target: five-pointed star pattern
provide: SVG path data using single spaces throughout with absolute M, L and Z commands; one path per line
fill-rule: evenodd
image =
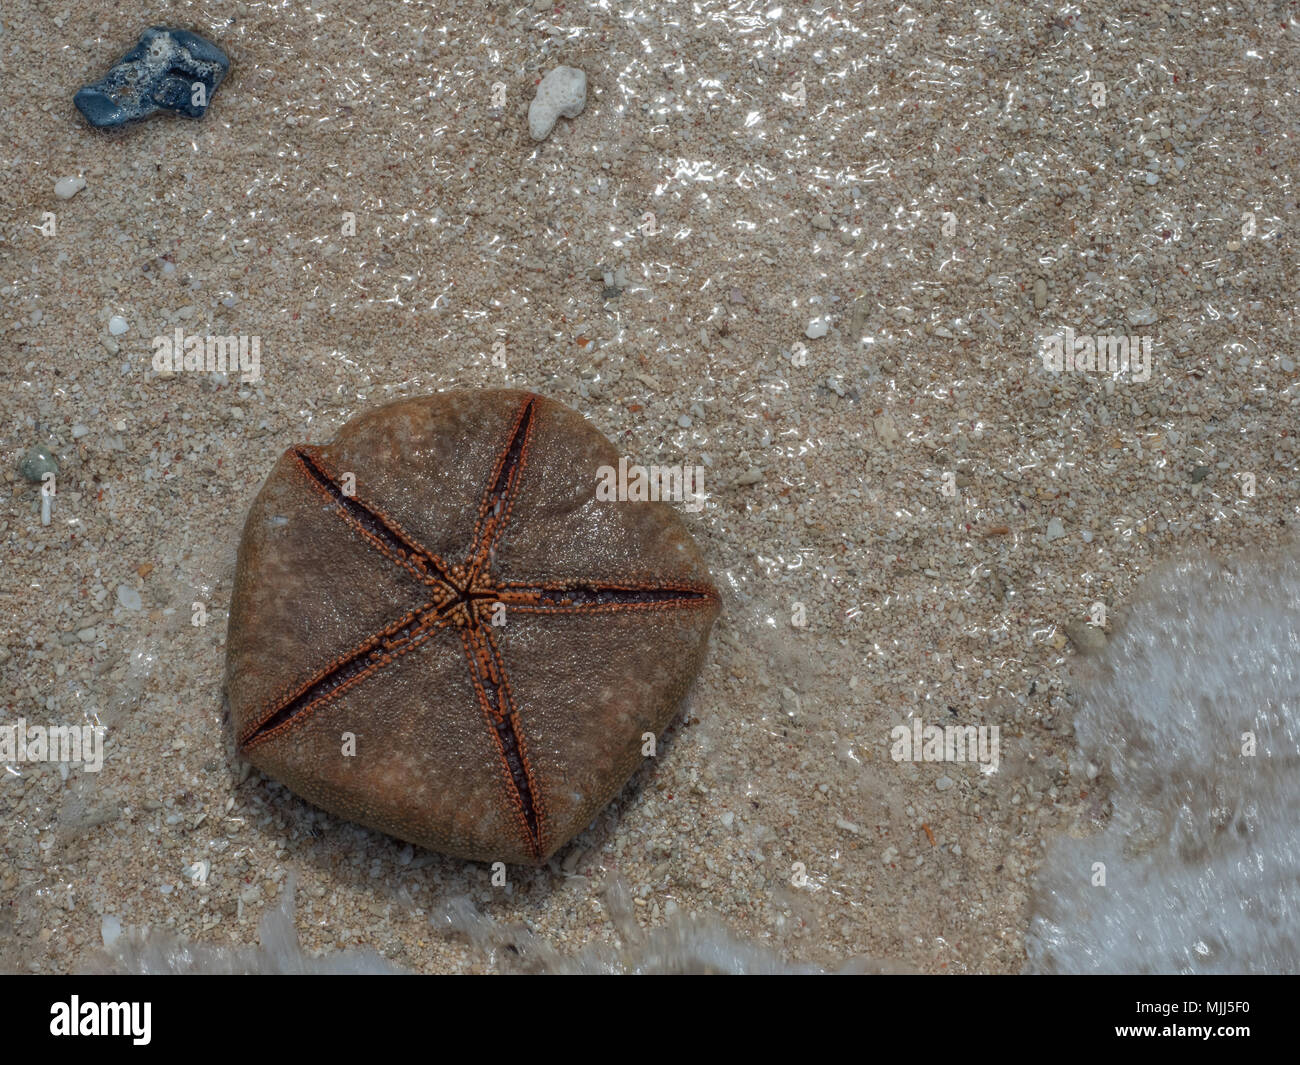
M 328 702 L 368 682 L 440 632 L 454 629 L 463 648 L 464 661 L 484 724 L 500 757 L 502 784 L 535 861 L 554 848 L 547 836 L 547 799 L 539 787 L 519 706 L 530 694 L 518 689 L 509 667 L 509 618 L 514 615 L 592 615 L 676 608 L 717 608 L 717 591 L 701 582 L 640 580 L 583 583 L 568 579 L 502 580 L 493 572 L 497 550 L 510 524 L 528 458 L 538 397 L 526 393 L 480 497 L 471 540 L 459 561 L 449 562 L 421 544 L 376 501 L 367 498 L 362 484 L 345 491 L 346 478 L 329 468 L 319 448 L 301 445 L 291 453 L 302 474 L 331 505 L 334 513 L 378 552 L 428 589 L 424 603 L 391 619 L 296 688 L 282 694 L 251 718 L 238 735 L 239 748 L 245 755 L 304 721 Z

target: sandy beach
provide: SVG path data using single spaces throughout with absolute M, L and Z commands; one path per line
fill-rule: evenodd
M 467 4 L 45 3 L 17 0 L 0 15 L 0 442 L 5 458 L 0 528 L 0 724 L 105 725 L 102 767 L 0 758 L 0 971 L 58 973 L 127 964 L 104 955 L 120 938 L 250 951 L 292 880 L 302 952 L 371 951 L 395 968 L 424 973 L 590 968 L 745 967 L 743 951 L 798 966 L 949 973 L 1022 971 L 1034 878 L 1050 841 L 1104 829 L 1110 779 L 1076 753 L 1075 687 L 1117 628 L 1140 581 L 1172 561 L 1267 553 L 1293 541 L 1297 519 L 1297 19 L 1285 5 L 1249 3 L 1232 14 L 1180 5 L 924 4 Z M 704 467 L 705 506 L 681 512 L 724 598 L 703 669 L 657 753 L 595 822 L 545 868 L 511 867 L 499 886 L 487 865 L 450 859 L 327 815 L 237 759 L 223 696 L 227 613 L 244 513 L 282 451 L 328 438 L 354 414 L 400 396 L 501 387 L 533 390 L 580 411 L 633 462 Z M 71 104 L 154 24 L 186 28 L 224 48 L 233 65 L 201 120 L 164 113 L 116 132 L 92 129 Z M 257 370 L 158 372 L 155 338 L 255 337 Z M 895 757 L 913 725 L 996 730 L 997 763 Z M 527 118 L 539 79 L 560 64 L 586 72 L 586 107 L 535 142 Z M 20 471 L 36 445 L 58 462 L 53 499 Z M 732 944 L 706 963 L 691 936 Z M 86 184 L 66 199 L 54 187 L 69 176 Z

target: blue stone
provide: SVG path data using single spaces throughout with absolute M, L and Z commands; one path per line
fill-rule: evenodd
M 138 43 L 99 81 L 81 88 L 74 98 L 75 105 L 89 122 L 96 127 L 116 127 L 147 117 L 159 110 L 169 110 L 195 119 L 205 113 L 217 88 L 229 70 L 230 60 L 220 48 L 194 33 L 174 28 L 150 27 L 141 37 Z

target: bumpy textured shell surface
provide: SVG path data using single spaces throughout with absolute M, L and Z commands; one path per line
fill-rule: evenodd
M 324 809 L 434 850 L 471 859 L 539 864 L 583 830 L 642 762 L 643 735 L 664 731 L 701 663 L 720 601 L 697 548 L 672 506 L 664 503 L 597 501 L 597 468 L 619 465 L 614 446 L 571 409 L 529 392 L 485 391 L 443 394 L 395 402 L 353 418 L 327 445 L 293 447 L 282 456 L 251 506 L 240 547 L 228 632 L 227 690 L 238 746 L 252 763 Z

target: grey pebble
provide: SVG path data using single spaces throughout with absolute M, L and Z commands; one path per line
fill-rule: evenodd
M 864 298 L 853 302 L 850 320 L 850 337 L 854 340 L 859 339 L 865 328 L 869 314 L 869 308 Z
M 1077 620 L 1066 623 L 1064 629 L 1067 636 L 1077 649 L 1084 654 L 1098 654 L 1105 648 L 1107 641 L 1106 635 L 1099 627 Z
M 945 791 L 952 787 L 954 782 L 949 776 L 945 775 L 938 778 L 935 783 L 936 790 Z
M 991 593 L 996 600 L 1000 601 L 1006 599 L 1007 587 L 1006 582 L 1000 571 L 995 568 L 991 572 L 989 580 Z
M 1190 475 L 1190 479 L 1193 484 L 1199 483 L 1205 479 L 1210 472 L 1210 467 L 1201 465 L 1194 468 Z
M 33 483 L 41 483 L 43 476 L 48 473 L 57 473 L 58 469 L 57 461 L 49 449 L 41 445 L 33 445 L 23 454 L 18 465 L 18 472 L 26 480 Z

